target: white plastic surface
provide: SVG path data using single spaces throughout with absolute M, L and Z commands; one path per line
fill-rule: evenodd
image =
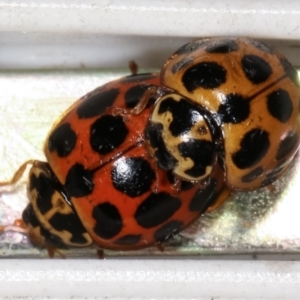
M 84 0 L 38 0 L 16 1 L 1 0 L 0 5 L 0 27 L 2 31 L 21 31 L 25 33 L 29 31 L 58 32 L 72 32 L 77 34 L 90 33 L 133 35 L 180 36 L 188 36 L 243 35 L 270 38 L 299 39 L 300 35 L 299 21 L 300 11 L 300 2 L 296 0 L 283 1 L 267 0 L 260 1 L 238 0 L 208 0 L 204 1 L 190 0 L 133 0 L 129 1 L 119 0 Z
M 18 69 L 27 68 L 124 68 L 129 60 L 135 59 L 142 68 L 160 68 L 168 57 L 178 48 L 192 39 L 207 36 L 248 36 L 266 40 L 277 49 L 285 54 L 294 65 L 300 66 L 300 22 L 300 1 L 296 0 L 283 1 L 273 0 L 252 1 L 246 0 L 217 0 L 213 1 L 181 0 L 133 0 L 129 1 L 119 0 L 63 0 L 26 0 L 20 1 L 0 0 L 0 68 L 13 68 Z
M 0 265 L 0 299 L 17 299 L 25 297 L 37 299 L 149 299 L 299 299 L 300 269 L 300 262 L 272 262 L 206 261 L 184 260 L 149 260 L 65 260 L 29 260 L 25 261 L 15 260 L 2 261 Z

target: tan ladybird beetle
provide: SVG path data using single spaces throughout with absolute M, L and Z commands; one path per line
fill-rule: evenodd
M 146 136 L 160 167 L 166 169 L 173 169 L 176 176 L 187 181 L 200 181 L 210 174 L 213 162 L 217 159 L 222 161 L 227 185 L 233 190 L 254 190 L 268 185 L 281 176 L 290 164 L 299 146 L 300 129 L 299 120 L 299 79 L 296 71 L 284 56 L 260 42 L 246 38 L 213 38 L 202 39 L 186 44 L 174 53 L 165 64 L 161 72 L 161 83 L 165 88 L 164 94 L 156 103 L 146 130 Z

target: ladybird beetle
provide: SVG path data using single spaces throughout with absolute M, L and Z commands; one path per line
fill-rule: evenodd
M 175 179 L 171 172 L 165 171 L 157 167 L 156 162 L 148 153 L 147 144 L 144 137 L 144 132 L 155 99 L 151 99 L 145 109 L 139 114 L 122 114 L 122 110 L 134 109 L 150 86 L 159 86 L 160 80 L 158 74 L 142 74 L 128 76 L 104 85 L 89 93 L 73 104 L 53 127 L 45 143 L 44 152 L 48 162 L 32 161 L 27 187 L 29 203 L 23 213 L 23 220 L 26 225 L 30 240 L 35 244 L 54 247 L 69 246 L 82 247 L 94 244 L 101 248 L 120 250 L 137 249 L 160 243 L 186 227 L 209 207 L 227 198 L 228 193 L 224 187 L 224 173 L 216 159 L 212 164 L 212 170 L 206 186 L 199 189 L 199 185 L 185 181 L 180 181 L 180 186 L 176 188 Z
M 186 44 L 174 53 L 165 64 L 161 72 L 161 85 L 165 87 L 166 92 L 156 103 L 145 133 L 159 166 L 166 170 L 174 169 L 174 175 L 188 181 L 200 181 L 209 175 L 216 157 L 222 161 L 228 187 L 235 190 L 254 190 L 268 185 L 281 176 L 290 164 L 299 146 L 299 80 L 297 72 L 284 56 L 274 51 L 263 43 L 247 38 L 213 38 L 202 39 Z

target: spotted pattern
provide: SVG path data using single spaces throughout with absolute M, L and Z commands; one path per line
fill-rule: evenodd
M 182 82 L 184 86 L 188 92 L 192 92 L 198 88 L 211 89 L 217 88 L 221 85 L 226 82 L 226 69 L 221 66 L 215 62 L 203 62 L 196 64 L 187 69 L 182 77 Z
M 219 116 L 221 122 L 226 123 L 232 123 L 234 124 L 239 123 L 245 120 L 249 117 L 250 113 L 250 110 L 249 101 L 242 96 L 238 94 L 228 94 L 220 106 L 218 112 L 218 118 Z
M 112 105 L 116 99 L 119 93 L 119 89 L 113 89 L 112 87 L 112 89 L 101 91 L 94 93 L 88 98 L 83 98 L 82 104 L 79 105 L 77 109 L 77 114 L 80 119 L 82 119 L 91 118 L 99 115 L 105 112 L 106 108 Z
M 214 144 L 209 125 L 207 118 L 208 111 L 204 111 L 202 107 L 188 100 L 178 96 L 167 95 L 166 97 L 162 97 L 155 108 L 146 131 L 151 130 L 151 135 L 146 137 L 155 139 L 150 141 L 151 146 L 155 144 L 159 146 L 162 153 L 161 157 L 161 161 L 158 161 L 158 165 L 169 166 L 173 167 L 175 174 L 184 179 L 191 180 L 199 180 L 199 177 L 204 177 L 210 172 L 211 168 L 206 168 L 211 166 L 215 157 Z M 168 159 L 168 154 L 175 159 Z M 166 155 L 167 161 L 164 156 L 165 152 L 169 153 Z M 159 159 L 157 155 L 154 156 Z
M 209 53 L 220 53 L 224 54 L 236 51 L 238 50 L 238 45 L 235 41 L 228 39 L 222 39 L 224 40 L 220 40 L 216 41 L 207 47 L 206 48 L 205 50 Z
M 29 183 L 30 181 L 29 188 L 31 192 L 35 188 L 37 192 L 37 197 L 36 201 L 38 206 L 41 213 L 44 214 L 52 208 L 52 205 L 51 200 L 53 195 L 55 191 L 55 189 L 52 183 L 53 181 L 48 177 L 41 173 L 37 178 L 35 174 L 32 174 L 31 173 Z
M 276 160 L 278 161 L 282 159 L 287 156 L 295 149 L 299 142 L 299 138 L 297 134 L 293 132 L 290 132 L 285 138 L 280 141 L 280 142 L 276 156 Z
M 92 115 L 86 107 L 76 110 L 83 101 L 78 101 L 68 112 L 63 119 L 65 123 L 68 120 L 76 130 L 78 140 L 71 156 L 65 159 L 58 159 L 56 153 L 54 157 L 56 160 L 52 168 L 60 175 L 67 197 L 71 198 L 73 204 L 85 227 L 89 231 L 83 233 L 83 227 L 76 223 L 66 206 L 60 206 L 60 199 L 56 189 L 55 194 L 49 192 L 52 197 L 52 207 L 47 212 L 56 213 L 44 215 L 47 219 L 44 228 L 39 225 L 35 232 L 46 229 L 47 239 L 54 241 L 55 237 L 51 237 L 50 231 L 59 231 L 62 243 L 68 244 L 85 245 L 91 241 L 100 247 L 119 250 L 138 249 L 169 238 L 185 227 L 197 217 L 198 213 L 193 213 L 188 210 L 189 200 L 196 192 L 197 186 L 191 182 L 175 181 L 176 187 L 172 186 L 165 172 L 158 168 L 147 151 L 150 144 L 142 144 L 137 138 L 142 134 L 151 111 L 147 109 L 139 115 L 118 116 L 116 112 L 110 115 L 110 110 L 105 110 L 104 115 L 97 115 L 87 120 L 78 120 L 78 113 L 84 119 Z M 119 93 L 116 100 L 120 108 L 130 108 L 137 104 L 137 100 L 149 88 L 142 82 L 142 88 L 131 88 L 133 84 L 121 85 L 117 82 Z M 116 146 L 114 133 L 102 132 L 102 127 L 109 127 L 109 131 L 122 132 L 115 123 L 116 119 L 127 126 L 131 136 L 127 135 L 120 145 Z M 98 121 L 109 114 L 112 121 L 110 127 L 110 120 L 105 119 L 101 125 Z M 149 84 L 159 85 L 159 79 L 157 75 Z M 109 144 L 108 150 L 102 151 L 104 144 Z M 84 99 L 88 101 L 94 94 L 90 94 Z M 90 101 L 90 110 L 96 101 Z M 199 126 L 191 128 L 198 132 Z M 130 77 L 123 82 L 131 82 Z M 52 164 L 52 153 L 49 157 Z M 106 86 L 114 86 L 114 82 Z M 137 127 L 132 128 L 136 121 Z M 101 154 L 107 152 L 108 156 Z M 33 197 L 37 197 L 33 191 Z M 186 203 L 182 204 L 185 199 Z
M 68 122 L 57 127 L 50 135 L 48 141 L 48 148 L 50 152 L 56 151 L 58 156 L 61 157 L 65 157 L 69 155 L 72 151 L 74 148 L 76 143 L 77 137 L 76 133 L 75 133 Z
M 25 209 L 22 214 L 22 218 L 26 224 L 31 226 L 35 229 L 38 228 L 39 230 L 39 235 L 44 239 L 44 243 L 50 246 L 50 245 L 55 247 L 56 248 L 62 248 L 64 245 L 62 240 L 59 236 L 53 235 L 43 227 L 39 220 L 37 218 L 34 211 L 32 204 L 29 204 Z M 38 241 L 33 241 L 34 243 Z
M 112 238 L 118 234 L 122 229 L 123 225 L 122 218 L 117 207 L 109 202 L 99 204 L 93 208 L 92 216 L 96 222 L 96 224 L 93 229 L 95 233 L 96 234 L 100 237 L 104 239 L 108 239 Z
M 125 194 L 132 198 L 140 196 L 151 189 L 152 184 L 155 179 L 155 173 L 147 160 L 141 157 L 128 157 L 126 158 L 122 157 L 115 161 L 111 172 L 111 176 L 112 182 L 115 188 Z
M 181 206 L 181 201 L 177 198 L 170 195 L 164 192 L 158 193 L 153 193 L 147 198 L 138 206 L 134 216 L 137 222 L 141 227 L 146 228 L 151 228 L 159 225 L 163 223 L 169 219 Z
M 272 68 L 271 67 L 265 60 L 258 56 L 254 55 L 245 55 L 241 61 L 243 70 L 247 78 L 254 84 L 259 84 L 265 82 L 270 76 L 272 72 Z
M 197 211 L 200 213 L 205 212 L 208 207 L 216 200 L 217 196 L 216 189 L 217 185 L 217 181 L 215 179 L 211 179 L 208 185 L 203 189 L 199 189 L 198 191 L 192 199 L 189 205 L 189 209 L 194 212 Z
M 193 167 L 185 171 L 186 174 L 195 178 L 199 177 L 205 174 L 207 166 L 211 166 L 213 164 L 214 154 L 214 146 L 212 142 L 205 140 L 190 139 L 186 142 L 178 145 L 178 149 L 182 157 L 188 157 L 192 159 L 194 163 Z
M 75 213 L 67 214 L 55 213 L 49 220 L 50 225 L 56 230 L 59 231 L 66 231 L 72 234 L 70 241 L 71 242 L 79 245 L 82 244 L 84 245 L 88 243 L 88 240 L 82 235 L 87 232 L 86 231 L 78 217 Z
M 260 161 L 266 154 L 270 147 L 269 134 L 265 131 L 261 129 L 257 128 L 246 133 L 241 141 L 240 145 L 241 149 L 232 155 L 232 160 L 237 167 L 241 169 L 244 169 L 252 167 Z
M 65 243 L 70 243 L 85 246 L 92 242 L 83 235 L 87 233 L 83 225 L 77 215 L 74 211 L 63 187 L 55 177 L 47 163 L 40 163 L 31 169 L 29 185 L 30 197 L 31 203 L 27 208 L 23 214 L 24 222 L 31 225 L 33 227 L 39 227 L 39 230 L 35 230 L 38 240 L 40 240 L 39 236 L 42 236 L 47 244 L 63 245 Z M 36 216 L 36 212 L 39 212 L 38 220 Z M 38 176 L 36 175 L 37 169 L 39 172 Z M 37 206 L 34 208 L 33 203 Z
M 184 142 L 191 137 L 213 141 L 215 155 L 221 159 L 226 177 L 225 181 L 228 186 L 238 190 L 253 190 L 261 187 L 261 183 L 279 161 L 285 160 L 287 166 L 295 154 L 300 139 L 299 132 L 299 119 L 296 112 L 300 109 L 299 87 L 300 83 L 298 72 L 284 56 L 261 42 L 246 38 L 212 38 L 195 41 L 183 46 L 168 59 L 161 72 L 161 80 L 166 88 L 166 92 L 155 105 L 150 121 L 163 124 L 162 130 L 157 130 L 155 134 L 163 136 L 165 149 L 176 158 L 174 172 L 177 176 L 186 180 L 193 180 L 192 176 L 184 173 L 187 168 L 191 168 L 193 162 L 178 151 L 178 144 L 183 141 L 178 137 L 184 132 Z M 186 97 L 190 103 L 196 103 L 206 125 L 206 137 L 200 136 L 203 126 L 193 125 L 191 115 L 181 107 L 173 111 L 172 99 L 179 100 Z M 289 131 L 297 132 L 297 136 L 287 137 Z M 159 116 L 159 107 L 166 113 Z M 211 172 L 209 166 L 206 173 Z M 193 136 L 196 131 L 197 135 Z
M 258 177 L 263 174 L 264 170 L 262 166 L 258 167 L 253 170 L 247 174 L 243 176 L 242 175 L 241 181 L 242 179 L 242 182 L 248 183 L 253 181 Z
M 123 117 L 119 116 L 105 115 L 96 120 L 91 126 L 90 142 L 92 149 L 102 155 L 107 154 L 115 149 L 121 145 L 125 140 L 128 134 L 128 130 L 124 122 Z
M 86 196 L 92 193 L 93 191 L 94 186 L 93 177 L 93 173 L 90 171 L 84 168 L 84 166 L 78 163 L 75 163 L 69 170 L 67 174 L 65 184 L 64 186 L 70 196 L 75 197 L 81 197 Z
M 278 120 L 283 123 L 287 122 L 291 116 L 293 111 L 293 104 L 288 92 L 282 89 L 280 89 L 273 92 L 267 96 L 267 104 L 268 110 L 271 115 Z
M 151 146 L 154 150 L 154 155 L 157 161 L 158 166 L 162 169 L 165 170 L 173 170 L 177 162 L 177 160 L 171 156 L 166 148 L 162 135 L 163 125 L 161 124 L 153 124 L 151 123 L 147 125 L 145 132 L 145 136 L 148 142 L 149 142 Z
M 167 240 L 171 238 L 175 235 L 180 231 L 183 224 L 181 221 L 173 220 L 172 220 L 165 224 L 155 231 L 154 236 L 155 240 L 159 242 L 162 242 Z
M 180 99 L 180 101 L 176 101 L 171 97 L 162 100 L 158 110 L 158 114 L 163 114 L 168 111 L 172 114 L 173 118 L 169 126 L 169 130 L 173 136 L 177 137 L 185 133 L 189 132 L 191 128 L 198 120 L 202 118 L 201 113 L 197 106 L 188 101 L 184 99 Z

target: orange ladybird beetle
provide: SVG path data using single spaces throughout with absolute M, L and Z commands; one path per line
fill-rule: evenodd
M 222 170 L 216 160 L 212 165 L 212 170 L 207 185 L 199 189 L 200 185 L 182 180 L 177 188 L 173 173 L 157 168 L 155 159 L 149 155 L 143 133 L 149 118 L 155 99 L 150 99 L 146 108 L 138 114 L 124 112 L 135 108 L 149 87 L 157 87 L 160 83 L 159 76 L 155 74 L 142 74 L 128 76 L 104 85 L 89 93 L 73 104 L 53 127 L 45 143 L 44 150 L 47 162 L 31 161 L 25 163 L 12 181 L 16 181 L 28 163 L 32 164 L 27 185 L 29 203 L 22 215 L 30 240 L 35 244 L 54 248 L 65 246 L 85 247 L 94 244 L 100 248 L 120 250 L 138 249 L 162 242 L 182 230 L 214 203 L 226 199 L 228 193 L 223 188 L 224 179 Z
M 211 173 L 216 158 L 222 162 L 226 183 L 231 190 L 254 190 L 268 185 L 281 176 L 290 164 L 298 149 L 300 133 L 299 117 L 299 80 L 297 72 L 283 55 L 274 51 L 263 43 L 247 38 L 211 38 L 197 40 L 183 46 L 172 55 L 165 64 L 160 75 L 162 88 L 158 91 L 164 94 L 157 100 L 152 113 L 145 134 L 159 167 L 168 170 L 174 170 L 174 175 L 186 181 L 200 181 Z

